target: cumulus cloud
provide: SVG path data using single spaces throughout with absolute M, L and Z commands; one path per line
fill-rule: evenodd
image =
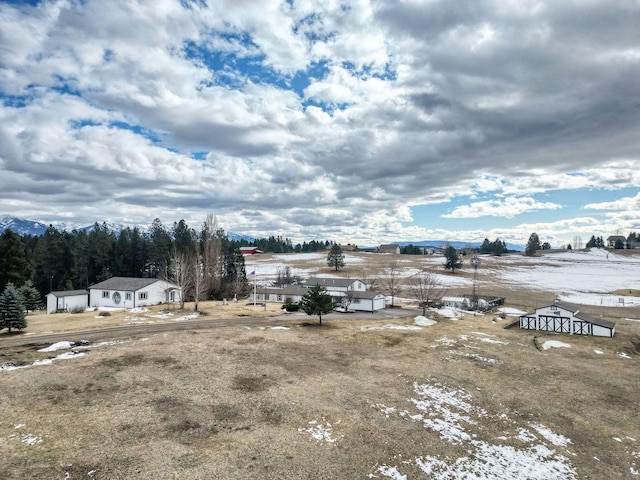
M 509 197 L 502 199 L 477 202 L 457 207 L 450 213 L 442 215 L 443 218 L 476 218 L 482 216 L 491 216 L 511 218 L 522 213 L 541 210 L 551 210 L 563 208 L 561 205 L 550 202 L 540 202 L 531 197 Z
M 160 0 L 152 3 L 49 0 L 32 5 L 0 3 L 0 165 L 6 173 L 0 180 L 0 212 L 51 221 L 62 218 L 91 223 L 105 219 L 147 223 L 157 215 L 173 222 L 178 215 L 197 225 L 212 210 L 232 229 L 260 235 L 279 233 L 299 239 L 320 237 L 367 243 L 434 236 L 471 239 L 495 233 L 490 219 L 515 219 L 523 213 L 561 209 L 559 204 L 535 200 L 536 193 L 572 189 L 578 196 L 589 189 L 616 189 L 640 186 L 639 110 L 630 99 L 640 97 L 640 54 L 636 43 L 640 9 L 635 3 L 594 1 L 585 6 L 569 2 L 467 0 L 454 4 L 440 0 L 426 2 L 362 1 L 339 4 L 332 2 L 195 2 Z M 441 203 L 446 229 L 436 217 L 428 225 L 414 223 L 409 206 Z M 605 224 L 615 229 L 630 225 L 623 200 L 596 208 L 610 212 Z M 464 218 L 488 218 L 483 231 L 464 230 Z M 505 234 L 527 238 L 530 226 L 512 222 Z

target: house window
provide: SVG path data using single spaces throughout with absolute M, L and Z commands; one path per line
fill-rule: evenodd
M 282 295 L 278 294 L 277 297 L 277 301 L 280 302 L 282 301 Z
M 147 292 L 140 292 L 139 295 L 139 300 L 146 300 L 147 298 Z
M 125 295 L 125 300 L 129 300 L 128 301 L 132 300 L 132 293 L 130 292 L 126 292 Z
M 352 303 L 356 303 L 354 304 L 360 303 L 360 299 L 358 298 L 356 298 L 352 300 Z
M 104 298 L 109 299 L 110 297 L 110 292 L 108 291 L 102 291 L 102 298 Z

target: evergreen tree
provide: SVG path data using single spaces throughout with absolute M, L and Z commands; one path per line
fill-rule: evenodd
M 334 310 L 335 305 L 331 297 L 322 286 L 316 285 L 308 289 L 308 290 L 300 301 L 300 308 L 308 315 L 319 315 L 319 324 L 322 325 L 322 315 L 329 313 Z
M 27 280 L 23 286 L 18 289 L 18 291 L 23 301 L 23 305 L 27 312 L 37 310 L 41 308 L 42 304 L 40 294 L 36 288 L 31 280 Z
M 530 236 L 525 249 L 525 254 L 529 256 L 530 256 L 534 255 L 536 251 L 541 249 L 541 245 L 538 234 L 533 232 Z
M 597 241 L 595 235 L 592 235 L 590 239 L 586 244 L 586 248 L 593 248 L 597 246 Z
M 23 329 L 27 327 L 26 317 L 21 297 L 17 290 L 12 285 L 8 285 L 0 296 L 0 329 L 7 328 L 10 334 L 13 329 Z
M 457 250 L 451 245 L 446 248 L 444 252 L 445 262 L 444 266 L 446 270 L 451 270 L 454 274 L 456 269 L 460 269 L 462 266 L 462 262 L 459 257 Z
M 0 292 L 10 283 L 21 284 L 29 277 L 29 268 L 24 245 L 20 237 L 8 228 L 0 236 Z
M 327 256 L 327 265 L 334 268 L 337 272 L 339 268 L 344 267 L 345 263 L 344 259 L 344 255 L 341 248 L 338 244 L 334 244 L 331 248 Z

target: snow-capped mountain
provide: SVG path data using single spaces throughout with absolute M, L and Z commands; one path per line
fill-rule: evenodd
M 29 235 L 38 236 L 43 234 L 47 229 L 49 225 L 36 221 L 23 219 L 11 216 L 5 216 L 0 219 L 0 234 L 4 233 L 5 230 L 9 229 L 19 235 Z M 57 230 L 70 232 L 75 229 L 79 231 L 88 231 L 94 228 L 95 224 L 84 226 L 79 226 L 75 224 L 60 223 L 52 224 Z M 251 242 L 255 240 L 253 237 L 228 231 L 227 237 L 231 240 L 239 241 L 244 240 Z M 123 224 L 111 222 L 106 223 L 108 231 L 118 234 L 127 227 Z M 103 225 L 103 222 L 98 222 L 99 227 Z M 144 228 L 140 229 L 144 232 L 148 231 Z
M 48 225 L 42 223 L 37 221 L 27 220 L 9 216 L 0 218 L 0 233 L 4 233 L 5 230 L 9 229 L 19 235 L 41 235 L 48 229 Z

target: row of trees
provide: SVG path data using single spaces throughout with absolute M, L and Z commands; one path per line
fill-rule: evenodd
M 183 219 L 176 223 L 168 230 L 159 219 L 154 220 L 148 233 L 136 228 L 127 227 L 116 234 L 105 225 L 96 225 L 90 230 L 59 231 L 51 226 L 40 236 L 20 236 L 7 229 L 0 237 L 0 292 L 10 283 L 19 287 L 31 281 L 40 297 L 51 290 L 70 290 L 84 288 L 113 276 L 164 278 L 174 281 L 187 290 L 187 295 L 195 296 L 194 287 L 200 299 L 219 298 L 241 292 L 246 285 L 243 257 L 239 249 L 240 243 L 229 240 L 213 215 L 209 215 L 199 230 L 191 229 Z M 199 278 L 195 278 L 195 270 L 200 271 Z
M 230 240 L 213 215 L 209 215 L 199 230 L 193 229 L 182 219 L 167 228 L 157 217 L 146 232 L 137 227 L 127 227 L 117 232 L 112 232 L 106 224 L 96 224 L 89 230 L 60 231 L 51 225 L 41 236 L 21 236 L 7 229 L 0 236 L 0 292 L 10 283 L 19 287 L 31 280 L 41 297 L 50 291 L 82 289 L 113 276 L 120 276 L 170 279 L 184 288 L 188 297 L 204 299 L 226 297 L 243 292 L 246 287 L 244 260 L 238 247 L 250 245 L 247 239 Z M 271 236 L 252 243 L 264 252 L 311 252 L 330 248 L 334 242 L 314 240 L 293 246 L 291 240 L 278 236 Z M 196 261 L 202 264 L 201 278 L 197 279 L 194 272 Z

